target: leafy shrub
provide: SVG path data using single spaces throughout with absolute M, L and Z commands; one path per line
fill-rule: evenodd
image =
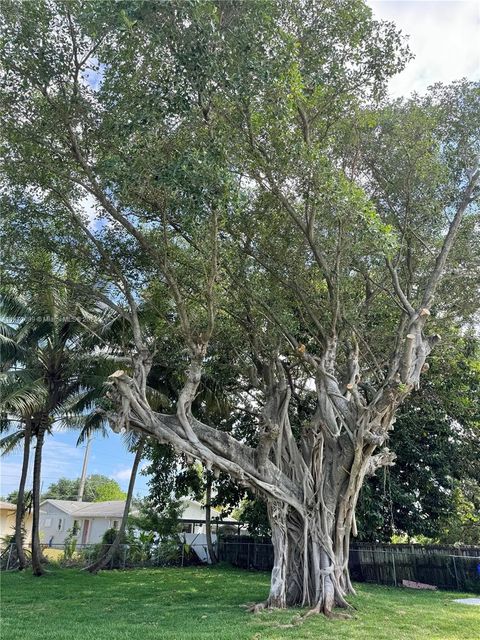
M 67 530 L 67 535 L 64 541 L 64 560 L 68 561 L 72 560 L 76 550 L 77 542 L 77 537 L 78 529 L 75 527 Z

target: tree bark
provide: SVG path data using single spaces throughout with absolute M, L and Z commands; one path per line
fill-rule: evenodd
M 348 572 L 348 548 L 345 544 L 346 527 L 344 521 L 341 525 L 320 510 L 302 517 L 291 509 L 277 502 L 267 505 L 272 532 L 272 542 L 274 549 L 274 566 L 272 571 L 270 592 L 267 601 L 258 607 L 283 608 L 290 606 L 308 606 L 314 611 L 330 615 L 335 606 L 344 607 L 348 606 L 345 597 L 353 592 Z M 342 531 L 337 545 L 335 539 L 338 529 Z
M 348 571 L 348 561 L 350 537 L 354 523 L 354 510 L 362 482 L 368 466 L 370 455 L 359 448 L 357 454 L 347 441 L 326 443 L 322 436 L 313 447 L 308 472 L 313 481 L 313 492 L 306 490 L 303 509 L 297 509 L 275 500 L 267 500 L 268 514 L 272 532 L 272 541 L 274 549 L 274 566 L 272 571 L 271 586 L 268 600 L 258 608 L 269 607 L 282 608 L 290 606 L 309 606 L 313 611 L 330 615 L 335 607 L 348 607 L 346 596 L 354 593 Z
M 365 475 L 373 470 L 376 464 L 388 464 L 387 456 L 382 454 L 381 461 L 371 454 L 377 445 L 368 442 L 372 419 L 368 413 L 356 424 L 350 424 L 349 430 L 355 437 L 343 433 L 333 435 L 323 425 L 328 418 L 312 425 L 298 446 L 292 434 L 283 401 L 278 403 L 279 415 L 271 414 L 277 436 L 272 441 L 269 455 L 258 465 L 257 455 L 258 451 L 190 417 L 189 424 L 195 438 L 186 433 L 177 417 L 155 413 L 146 407 L 144 401 L 135 391 L 135 385 L 119 374 L 115 379 L 117 388 L 124 391 L 122 421 L 128 406 L 130 426 L 163 442 L 168 442 L 192 456 L 202 459 L 208 468 L 214 466 L 228 473 L 266 498 L 271 526 L 275 557 L 269 598 L 260 607 L 310 606 L 313 610 L 330 615 L 335 606 L 347 607 L 345 596 L 353 592 L 348 573 L 348 552 L 357 498 Z M 322 399 L 326 416 L 332 411 L 327 393 Z
M 212 539 L 211 516 L 212 481 L 212 473 L 208 471 L 206 473 L 206 493 L 205 516 L 206 539 L 209 558 L 209 564 L 217 564 L 217 558 L 214 547 Z
M 27 478 L 30 455 L 31 431 L 31 422 L 28 418 L 25 423 L 25 430 L 23 452 L 22 468 L 18 492 L 15 523 L 15 540 L 16 552 L 18 560 L 18 568 L 21 572 L 26 566 L 26 558 L 24 548 L 23 526 L 25 511 L 25 487 Z
M 121 523 L 114 541 L 110 546 L 107 552 L 98 560 L 86 568 L 90 573 L 96 573 L 100 570 L 108 565 L 117 552 L 125 533 L 127 523 L 138 469 L 143 454 L 145 443 L 145 438 L 141 438 L 137 446 L 131 473 L 129 483 L 125 505 Z
M 317 395 L 316 411 L 300 435 L 295 438 L 290 425 L 288 408 L 291 395 L 281 362 L 270 363 L 265 375 L 263 424 L 256 449 L 199 421 L 191 414 L 191 403 L 196 394 L 201 375 L 201 359 L 192 360 L 183 389 L 179 396 L 176 416 L 153 412 L 140 385 L 122 371 L 113 373 L 111 397 L 120 410 L 109 417 L 115 431 L 129 427 L 169 444 L 190 457 L 200 459 L 209 471 L 215 468 L 228 474 L 241 484 L 261 494 L 267 502 L 274 549 L 274 563 L 269 598 L 257 607 L 309 606 L 312 611 L 331 615 L 334 607 L 349 607 L 345 597 L 353 591 L 348 572 L 349 541 L 355 525 L 354 514 L 359 492 L 365 477 L 379 467 L 392 463 L 392 454 L 383 446 L 394 418 L 395 409 L 412 387 L 419 360 L 424 362 L 428 350 L 418 333 L 415 353 L 408 357 L 409 379 L 386 384 L 370 402 L 357 389 L 357 366 L 354 351 L 348 381 L 342 386 L 331 372 L 330 361 L 311 358 L 307 363 L 314 369 Z M 326 351 L 329 359 L 334 358 L 335 344 Z
M 33 512 L 32 535 L 32 564 L 33 574 L 38 577 L 44 575 L 44 570 L 42 564 L 42 557 L 39 533 L 40 505 L 41 475 L 42 453 L 45 434 L 45 427 L 40 425 L 37 430 L 33 474 Z

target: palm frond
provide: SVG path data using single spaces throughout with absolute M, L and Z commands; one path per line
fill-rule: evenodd
M 25 298 L 12 289 L 10 288 L 3 287 L 0 296 L 0 315 L 5 321 L 9 321 L 15 324 L 20 322 L 28 313 L 28 304 Z
M 18 416 L 24 416 L 32 413 L 40 408 L 47 398 L 48 392 L 42 379 L 30 380 L 25 371 L 15 372 L 16 376 L 10 376 L 11 371 L 6 374 L 1 374 L 0 379 L 0 411 Z
M 77 446 L 85 442 L 90 437 L 94 435 L 100 435 L 103 437 L 108 437 L 110 431 L 107 426 L 105 415 L 100 412 L 96 411 L 86 417 L 86 418 L 77 440 Z
M 155 411 L 165 410 L 171 408 L 172 403 L 166 395 L 159 390 L 149 386 L 147 386 L 146 392 L 147 398 L 151 408 Z
M 139 441 L 142 436 L 136 432 L 132 430 L 133 431 L 127 431 L 122 434 L 122 439 L 126 448 L 130 451 L 133 452 L 138 444 Z
M 1 439 L 0 440 L 0 447 L 1 455 L 7 455 L 15 450 L 21 446 L 25 437 L 25 432 L 24 428 L 9 434 Z

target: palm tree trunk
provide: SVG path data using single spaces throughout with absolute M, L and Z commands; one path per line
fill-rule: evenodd
M 22 468 L 17 500 L 15 524 L 15 538 L 16 552 L 18 560 L 18 566 L 19 570 L 23 570 L 26 565 L 26 558 L 23 546 L 24 542 L 23 535 L 23 523 L 25 512 L 25 488 L 28 470 L 30 454 L 31 430 L 31 422 L 28 418 L 25 423 L 23 455 Z
M 129 514 L 132 497 L 139 465 L 142 457 L 145 443 L 145 438 L 141 438 L 137 446 L 136 452 L 130 477 L 125 506 L 120 526 L 114 541 L 109 548 L 106 554 L 86 568 L 90 573 L 96 573 L 101 569 L 108 565 L 108 564 L 114 556 L 118 549 L 124 536 Z
M 211 522 L 211 505 L 212 483 L 212 473 L 207 470 L 206 479 L 206 493 L 205 516 L 206 539 L 209 558 L 209 564 L 216 564 L 217 558 L 214 547 L 212 539 Z
M 44 441 L 45 431 L 45 427 L 40 424 L 37 431 L 35 452 L 33 474 L 33 514 L 32 537 L 32 562 L 33 574 L 40 577 L 44 572 L 42 564 L 42 556 L 40 544 L 39 530 L 40 508 L 40 492 L 41 474 L 42 452 Z

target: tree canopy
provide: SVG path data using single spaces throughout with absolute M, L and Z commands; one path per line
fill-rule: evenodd
M 85 486 L 82 501 L 89 502 L 96 502 L 114 500 L 125 500 L 126 494 L 120 487 L 117 481 L 100 474 L 91 474 L 86 477 L 85 482 Z M 41 497 L 44 499 L 76 500 L 80 482 L 80 478 L 72 479 L 63 477 L 49 486 L 47 490 Z
M 20 278 L 32 241 L 48 246 L 62 264 L 76 264 L 75 276 L 58 275 L 74 291 L 90 291 L 125 322 L 130 365 L 110 376 L 109 420 L 115 430 L 138 430 L 262 495 L 267 504 L 276 558 L 267 606 L 308 605 L 327 614 L 352 590 L 347 569 L 350 534 L 356 532 L 355 508 L 364 477 L 394 460 L 387 443 L 397 409 L 428 374 L 428 355 L 453 326 L 473 322 L 475 288 L 478 284 L 478 205 L 480 118 L 478 85 L 465 81 L 435 86 L 425 95 L 390 102 L 386 97 L 387 81 L 409 61 L 409 50 L 393 23 L 375 21 L 363 0 L 254 0 L 247 2 L 54 1 L 4 1 L 1 9 L 3 81 L 1 91 L 2 205 L 5 211 L 6 273 Z M 161 413 L 146 394 L 155 366 L 161 364 L 177 376 L 170 413 Z M 195 398 L 212 381 L 236 413 L 222 426 L 195 408 Z M 42 279 L 45 274 L 29 265 L 29 277 Z M 11 240 L 23 237 L 19 252 Z
M 364 485 L 358 507 L 358 526 L 360 539 L 390 541 L 393 535 L 405 535 L 409 538 L 422 537 L 441 543 L 479 544 L 480 536 L 479 514 L 480 510 L 480 412 L 478 340 L 467 336 L 458 339 L 432 358 L 428 378 L 419 390 L 412 394 L 399 413 L 395 427 L 390 437 L 390 445 L 397 455 L 394 467 L 372 478 Z

